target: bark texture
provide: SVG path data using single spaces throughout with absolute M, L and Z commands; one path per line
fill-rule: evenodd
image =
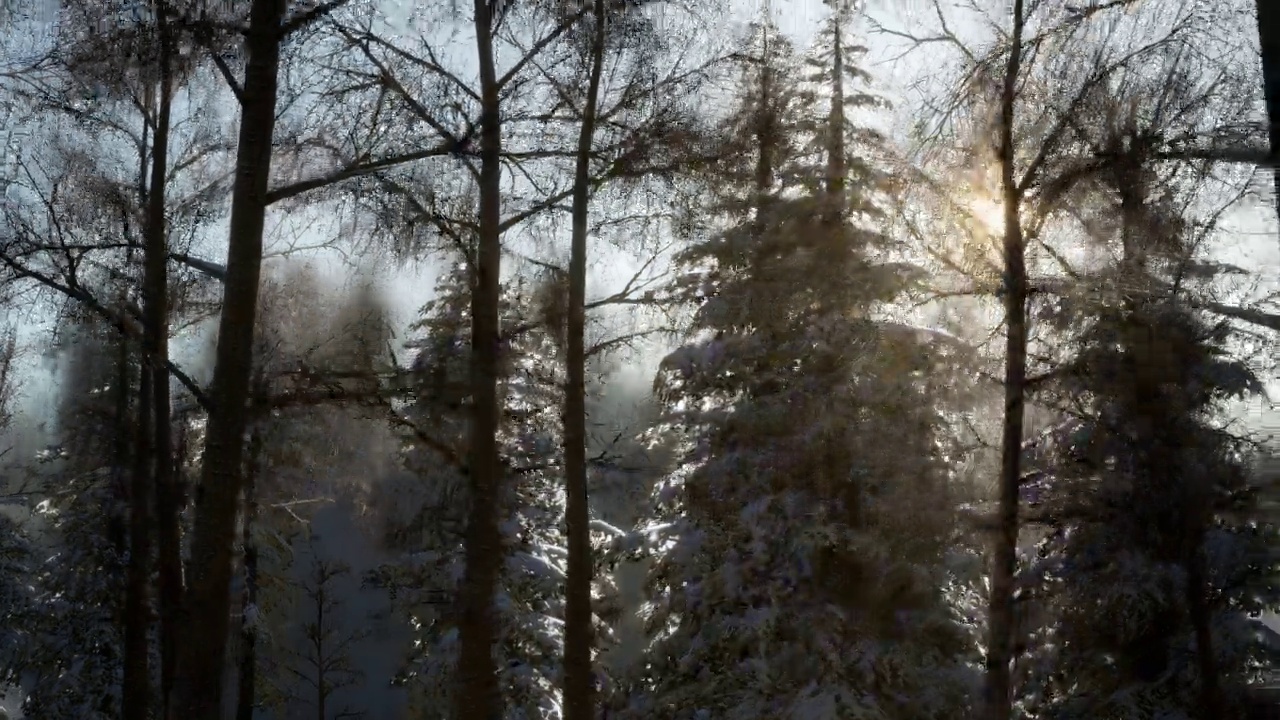
M 277 100 L 278 74 L 285 0 L 253 0 L 246 42 L 248 58 L 241 94 L 241 117 L 235 182 L 233 192 L 228 259 L 212 387 L 213 410 L 209 420 L 199 488 L 197 493 L 191 555 L 191 578 L 184 608 L 171 720 L 222 720 L 223 672 L 230 622 L 230 581 L 232 572 L 237 508 L 243 485 L 244 435 L 247 423 L 254 332 L 260 280 L 264 224 Z
M 591 197 L 590 162 L 593 148 L 602 71 L 606 28 L 605 4 L 603 0 L 595 0 L 589 78 L 578 142 L 572 203 L 572 231 L 569 273 L 566 354 L 567 385 L 565 390 L 564 425 L 566 488 L 566 521 L 568 560 L 566 587 L 564 670 L 564 698 L 565 720 L 595 720 L 595 691 L 592 667 L 593 635 L 591 597 L 593 565 L 589 523 L 589 499 L 586 461 L 585 350 L 585 293 L 587 269 L 589 205 Z
M 1021 73 L 1024 14 L 1024 0 L 1014 0 L 1010 52 L 1002 89 L 999 135 L 999 157 L 1004 208 L 1004 300 L 1006 316 L 1006 368 L 1004 382 L 1005 398 L 1000 475 L 998 479 L 997 529 L 991 556 L 989 610 L 989 634 L 987 646 L 985 695 L 988 720 L 1009 720 L 1012 716 L 1012 690 L 1011 665 L 1015 625 L 1014 608 L 1014 585 L 1019 524 L 1019 493 L 1023 428 L 1024 423 L 1027 340 L 1025 251 L 1020 212 L 1021 197 L 1016 170 L 1014 123 L 1019 77 Z
M 471 273 L 472 351 L 471 383 L 473 404 L 468 465 L 471 499 L 466 538 L 464 579 L 458 599 L 460 615 L 460 652 L 457 687 L 453 699 L 453 720 L 501 720 L 503 707 L 492 649 L 496 638 L 493 601 L 502 560 L 498 507 L 500 475 L 497 440 L 499 421 L 497 386 L 500 355 L 499 316 L 501 243 L 501 129 L 500 98 L 493 44 L 495 4 L 487 0 L 475 0 L 473 5 L 480 81 L 479 214 L 478 245 Z

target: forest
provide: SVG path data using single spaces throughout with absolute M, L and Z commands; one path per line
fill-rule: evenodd
M 5 0 L 0 10 L 0 688 L 0 720 L 1247 720 L 1280 716 L 1280 342 L 1280 0 Z

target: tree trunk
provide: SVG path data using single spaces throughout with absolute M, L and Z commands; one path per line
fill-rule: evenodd
M 169 323 L 167 263 L 168 253 L 166 213 L 167 199 L 167 154 L 170 135 L 172 100 L 172 40 L 168 23 L 167 2 L 157 0 L 159 96 L 152 153 L 144 244 L 145 252 L 143 285 L 144 365 L 151 378 L 153 478 L 155 497 L 159 564 L 161 689 L 162 708 L 167 708 L 172 687 L 176 648 L 176 622 L 182 584 L 180 536 L 171 432 L 170 376 L 167 368 Z
M 499 419 L 497 388 L 500 349 L 499 322 L 501 242 L 501 129 L 500 101 L 493 46 L 494 6 L 490 0 L 474 0 L 474 15 L 481 91 L 478 247 L 472 272 L 472 362 L 471 375 L 473 410 L 469 464 L 471 498 L 466 539 L 464 580 L 457 600 L 460 604 L 460 654 L 453 712 L 453 720 L 501 720 L 503 707 L 492 650 L 495 640 L 493 599 L 503 558 L 498 513 L 500 472 L 497 442 Z
M 1189 546 L 1186 557 L 1186 600 L 1195 638 L 1197 663 L 1200 678 L 1200 702 L 1202 718 L 1221 718 L 1220 684 L 1212 634 L 1211 614 L 1206 595 L 1208 589 L 1202 549 L 1203 527 L 1188 534 L 1195 539 Z
M 844 107 L 844 68 L 841 18 L 837 17 L 837 21 L 833 25 L 832 96 L 827 125 L 828 136 L 827 140 L 826 189 L 829 215 L 828 220 L 833 226 L 842 221 L 845 214 L 845 192 L 847 169 L 844 128 L 845 124 Z
M 151 563 L 151 478 L 150 469 L 151 461 L 149 407 L 151 400 L 151 379 L 149 369 L 144 362 L 140 372 L 138 411 L 135 427 L 136 437 L 133 474 L 130 493 L 129 554 L 124 619 L 124 662 L 122 684 L 122 719 L 127 720 L 149 720 L 151 692 L 148 638 L 150 625 L 149 591 Z
M 247 622 L 248 615 L 255 610 L 257 601 L 257 584 L 258 550 L 252 536 L 252 531 L 257 521 L 258 507 L 256 492 L 258 468 L 263 444 L 260 433 L 254 432 L 251 437 L 246 472 L 243 528 L 242 534 L 245 593 L 242 605 L 242 618 L 245 618 L 242 634 L 241 656 L 238 669 L 238 687 L 236 720 L 252 720 L 256 701 L 256 629 Z
M 586 411 L 585 294 L 587 267 L 587 242 L 590 195 L 590 161 L 593 148 L 600 83 L 603 67 L 606 21 L 604 0 L 594 0 L 595 28 L 590 60 L 591 66 L 578 143 L 572 203 L 572 234 L 569 273 L 566 357 L 567 382 L 564 403 L 564 425 L 566 492 L 566 522 L 568 561 L 566 589 L 564 664 L 564 698 L 565 720 L 595 720 L 592 662 L 593 637 L 591 595 L 594 566 L 590 541 L 589 506 L 586 460 Z
M 1257 16 L 1261 53 L 1264 94 L 1268 119 L 1272 171 L 1274 175 L 1275 201 L 1278 215 L 1280 212 L 1280 3 L 1275 0 L 1257 0 Z
M 253 341 L 261 268 L 263 235 L 277 95 L 283 0 L 253 0 L 246 42 L 248 57 L 242 94 L 236 177 L 233 191 L 228 258 L 211 396 L 216 404 L 210 415 L 196 506 L 191 553 L 192 577 L 185 597 L 171 720 L 221 720 L 223 673 L 230 619 L 229 586 L 232 568 L 236 513 L 243 482 L 244 433 L 247 423 L 250 375 L 253 363 Z
M 1002 434 L 1002 459 L 998 485 L 997 530 L 990 568 L 989 624 L 985 696 L 989 720 L 1009 720 L 1012 715 L 1012 688 L 1011 667 L 1014 628 L 1014 583 L 1019 525 L 1019 493 L 1024 416 L 1027 338 L 1026 303 L 1027 283 L 1020 213 L 1021 194 L 1018 187 L 1013 127 L 1019 75 L 1021 70 L 1024 15 L 1023 0 L 1014 0 L 1011 46 L 1002 92 L 999 152 L 1004 206 L 1004 295 L 1007 325 L 1004 420 Z

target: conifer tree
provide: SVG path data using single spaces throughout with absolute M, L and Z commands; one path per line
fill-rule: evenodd
M 500 443 L 505 491 L 499 511 L 503 530 L 502 569 L 495 605 L 499 613 L 497 656 L 501 657 L 499 681 L 508 718 L 558 718 L 566 551 L 563 526 L 564 498 L 560 434 L 563 384 L 558 327 L 548 327 L 535 298 L 555 296 L 518 283 L 505 289 L 502 310 L 504 332 L 499 387 L 503 405 Z M 415 330 L 412 391 L 404 416 L 411 430 L 407 465 L 421 480 L 413 497 L 396 499 L 405 513 L 387 523 L 388 543 L 403 558 L 385 569 L 382 581 L 395 586 L 398 605 L 408 611 L 416 628 L 416 647 L 403 677 L 420 717 L 445 717 L 457 655 L 456 596 L 463 560 L 467 498 L 465 455 L 458 451 L 465 441 L 469 403 L 469 270 L 461 262 L 441 278 L 435 299 L 425 307 Z
M 241 518 L 243 589 L 241 596 L 242 624 L 240 635 L 240 717 L 251 716 L 254 707 L 265 707 L 287 715 L 303 703 L 314 708 L 322 680 L 313 673 L 299 678 L 298 669 L 316 656 L 312 640 L 296 633 L 297 618 L 316 611 L 315 584 L 305 557 L 319 551 L 308 542 L 317 513 L 338 503 L 346 513 L 366 491 L 367 478 L 378 476 L 386 446 L 376 440 L 386 429 L 377 387 L 388 332 L 385 311 L 367 282 L 349 293 L 331 291 L 309 267 L 280 273 L 264 288 L 255 342 L 256 374 L 246 470 L 245 508 Z M 328 590 L 327 602 L 346 602 L 334 594 L 349 592 L 351 583 L 343 582 Z M 344 631 L 342 641 L 351 646 L 364 638 Z M 337 619 L 329 614 L 323 632 L 335 632 Z
M 896 717 L 953 717 L 967 702 L 962 666 L 966 643 L 940 588 L 946 585 L 942 554 L 948 538 L 948 474 L 938 447 L 943 425 L 924 382 L 933 362 L 918 334 L 874 318 L 905 286 L 904 267 L 886 261 L 887 240 L 878 227 L 878 179 L 873 172 L 877 137 L 844 112 L 866 92 L 846 36 L 847 9 L 836 8 L 815 57 L 820 85 L 801 95 L 792 51 L 768 21 L 755 24 L 737 106 L 727 125 L 744 133 L 729 140 L 729 156 L 713 177 L 722 224 L 692 242 L 677 260 L 687 272 L 675 291 L 696 306 L 689 340 L 665 359 L 657 381 L 670 428 L 684 438 L 684 456 L 659 493 L 659 509 L 674 523 L 675 537 L 658 559 L 653 579 L 658 596 L 648 689 L 630 709 L 639 715 L 674 717 L 839 717 L 858 712 Z
M 28 524 L 29 518 L 6 507 L 6 501 L 13 501 L 20 490 L 10 478 L 0 499 L 0 686 L 18 686 L 22 680 L 26 654 L 36 649 L 31 646 L 29 628 L 23 625 L 38 610 L 35 604 L 36 590 L 30 581 L 34 576 L 38 554 L 29 532 Z M 13 369 L 17 338 L 10 329 L 5 340 L 0 340 L 0 437 L 11 437 L 15 383 Z
M 1070 361 L 1054 373 L 1054 390 L 1069 414 L 1038 446 L 1037 513 L 1048 529 L 1023 573 L 1025 596 L 1044 620 L 1032 627 L 1024 678 L 1027 713 L 1039 718 L 1140 718 L 1166 716 L 1241 718 L 1244 685 L 1269 658 L 1250 616 L 1275 605 L 1280 596 L 1264 579 L 1276 571 L 1264 548 L 1275 539 L 1274 529 L 1256 522 L 1256 487 L 1248 469 L 1249 445 L 1218 421 L 1226 403 L 1262 390 L 1251 369 L 1227 350 L 1234 331 L 1227 321 L 1211 322 L 1187 302 L 1183 289 L 1196 281 L 1198 229 L 1146 164 L 1149 147 L 1130 116 L 1128 124 L 1111 128 L 1110 146 L 1118 151 L 1099 184 L 1115 196 L 1110 222 L 1095 223 L 1096 241 L 1118 245 L 1117 262 L 1079 280 L 1082 286 L 1048 315 L 1074 336 Z
M 26 695 L 22 708 L 26 718 L 116 718 L 121 711 L 125 569 L 128 561 L 128 472 L 132 458 L 130 419 L 133 407 L 128 378 L 137 376 L 137 356 L 128 346 L 121 353 L 111 352 L 121 339 L 111 329 L 91 319 L 81 318 L 65 330 L 68 350 L 59 414 L 61 445 L 44 455 L 48 498 L 36 507 L 36 529 L 42 537 L 42 559 L 31 566 L 27 582 L 34 592 L 28 616 L 11 619 L 25 629 L 26 641 L 20 670 Z

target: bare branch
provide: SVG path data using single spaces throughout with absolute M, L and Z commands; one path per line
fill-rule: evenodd
M 277 188 L 267 193 L 267 205 L 295 197 L 309 191 L 326 187 L 343 181 L 368 175 L 423 159 L 447 156 L 455 153 L 456 140 L 451 140 L 446 144 L 418 151 L 391 156 L 374 160 L 364 159 L 349 164 L 345 167 L 328 175 L 301 181 Z
M 556 40 L 580 20 L 588 14 L 589 3 L 581 3 L 578 10 L 561 22 L 552 32 L 535 42 L 509 70 L 497 80 L 497 89 L 502 90 L 531 62 L 548 46 Z
M 141 328 L 125 319 L 122 315 L 112 311 L 87 291 L 75 286 L 62 284 L 47 275 L 24 267 L 15 261 L 7 253 L 0 253 L 0 262 L 10 269 L 16 277 L 30 279 L 71 299 L 76 301 L 102 318 L 127 337 L 139 341 L 142 335 Z M 168 372 L 182 384 L 205 411 L 212 412 L 214 403 L 199 385 L 170 359 L 166 358 L 164 362 Z

